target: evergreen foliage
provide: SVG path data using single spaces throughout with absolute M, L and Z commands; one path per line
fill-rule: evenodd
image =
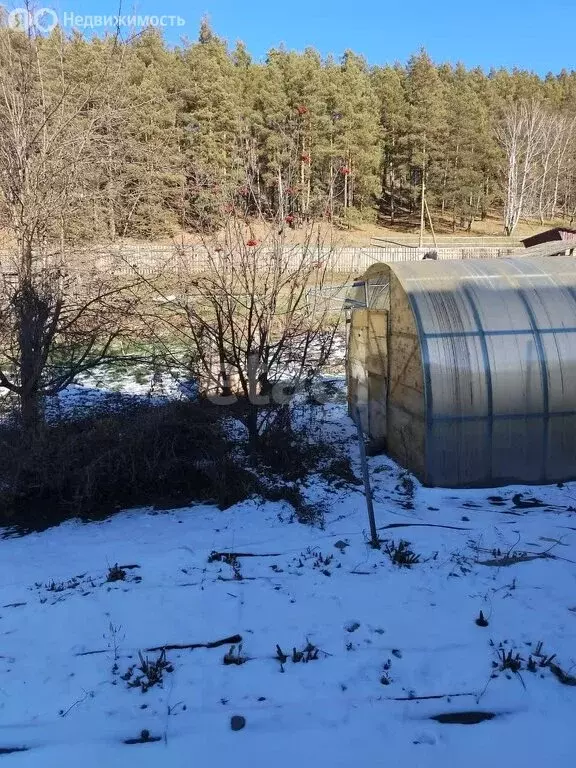
M 87 40 L 76 32 L 66 40 L 65 68 L 81 93 L 106 79 L 112 58 L 122 65 L 108 97 L 93 107 L 100 112 L 102 151 L 86 172 L 78 203 L 77 219 L 68 223 L 69 235 L 79 239 L 158 238 L 184 231 L 215 231 L 231 209 L 284 218 L 291 224 L 319 215 L 343 223 L 378 215 L 382 224 L 416 222 L 420 208 L 422 179 L 425 183 L 429 207 L 455 229 L 468 229 L 492 210 L 505 217 L 505 208 L 518 205 L 509 199 L 511 165 L 529 156 L 531 165 L 522 181 L 521 215 L 544 220 L 573 219 L 576 211 L 576 71 L 541 77 L 521 71 L 467 69 L 461 64 L 435 64 L 423 49 L 404 65 L 372 67 L 350 50 L 340 60 L 324 59 L 312 48 L 299 53 L 280 48 L 271 50 L 264 62 L 253 61 L 241 42 L 231 49 L 203 19 L 197 40 L 172 49 L 153 28 L 125 42 L 110 38 Z M 529 139 L 537 144 L 522 150 L 522 126 L 510 125 L 510 115 L 523 115 L 529 121 L 531 109 L 538 109 L 538 133 Z M 42 40 L 44 60 L 61 56 L 60 30 Z M 516 158 L 501 137 L 520 136 Z M 43 87 L 50 89 L 49 66 Z M 60 72 L 55 58 L 54 77 Z

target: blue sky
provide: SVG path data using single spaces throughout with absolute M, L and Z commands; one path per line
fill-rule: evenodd
M 576 0 L 412 0 L 286 0 L 139 0 L 122 0 L 122 13 L 159 14 L 179 14 L 187 23 L 183 26 L 167 30 L 167 38 L 176 43 L 182 33 L 195 40 L 201 16 L 208 14 L 217 33 L 232 42 L 242 39 L 255 57 L 263 57 L 268 49 L 281 43 L 294 50 L 311 45 L 324 54 L 333 53 L 339 56 L 347 47 L 362 54 L 373 64 L 406 60 L 423 45 L 436 61 L 462 61 L 468 66 L 479 65 L 488 70 L 491 66 L 518 67 L 544 73 L 576 68 L 576 55 L 571 46 L 563 43 L 562 31 L 576 28 Z M 44 0 L 41 4 L 63 11 L 85 14 L 116 13 L 120 0 Z

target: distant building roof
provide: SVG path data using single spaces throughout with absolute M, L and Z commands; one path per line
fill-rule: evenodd
M 525 247 L 531 247 L 548 242 L 563 240 L 576 240 L 576 229 L 565 227 L 556 227 L 521 240 Z

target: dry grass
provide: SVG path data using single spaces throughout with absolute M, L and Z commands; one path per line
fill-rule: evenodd
M 336 247 L 354 246 L 359 247 L 369 247 L 374 239 L 383 238 L 416 244 L 419 236 L 419 219 L 415 217 L 409 221 L 400 221 L 393 227 L 389 226 L 385 217 L 378 223 L 358 223 L 349 229 L 336 226 L 331 227 L 329 223 L 319 223 L 318 227 L 322 237 L 327 238 L 332 236 Z M 537 221 L 521 221 L 512 238 L 507 238 L 504 233 L 502 218 L 494 212 L 484 220 L 474 221 L 471 232 L 463 230 L 452 231 L 452 223 L 449 217 L 443 219 L 434 215 L 434 224 L 437 236 L 446 241 L 457 241 L 470 237 L 494 237 L 506 242 L 516 243 L 521 239 L 553 227 L 567 224 L 566 220 L 557 220 L 546 222 L 542 225 Z M 194 244 L 200 242 L 200 235 L 184 233 L 174 239 L 180 244 Z M 288 242 L 300 243 L 302 239 L 302 230 L 288 231 Z M 246 226 L 247 239 L 253 233 L 257 238 L 261 233 L 258 224 Z M 425 244 L 432 244 L 432 234 L 427 226 L 425 237 Z M 167 239 L 162 242 L 169 245 L 173 241 Z

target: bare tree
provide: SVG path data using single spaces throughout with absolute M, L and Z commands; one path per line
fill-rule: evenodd
M 546 213 L 550 208 L 549 196 L 550 186 L 550 176 L 554 162 L 554 158 L 558 156 L 564 131 L 563 120 L 561 116 L 552 114 L 545 115 L 542 134 L 542 149 L 540 153 L 540 189 L 538 194 L 537 207 L 538 216 L 541 224 L 545 221 Z
M 128 286 L 105 278 L 91 268 L 89 257 L 75 246 L 70 231 L 73 222 L 83 215 L 87 202 L 82 194 L 84 177 L 91 176 L 105 153 L 102 140 L 100 103 L 104 93 L 114 88 L 115 46 L 110 44 L 111 63 L 108 81 L 95 86 L 82 84 L 69 69 L 67 39 L 59 32 L 47 38 L 38 37 L 32 28 L 25 30 L 4 28 L 0 30 L 0 224 L 5 240 L 1 268 L 3 274 L 0 293 L 0 386 L 17 395 L 23 426 L 33 433 L 43 421 L 43 399 L 62 390 L 79 374 L 105 359 L 117 338 L 127 326 L 137 300 L 136 282 L 133 278 Z
M 171 340 L 167 347 L 186 349 L 186 363 L 192 375 L 213 401 L 225 405 L 234 403 L 239 397 L 246 405 L 244 417 L 251 444 L 255 445 L 263 429 L 257 414 L 270 406 L 280 406 L 280 412 L 289 418 L 289 410 L 285 407 L 293 392 L 304 380 L 311 381 L 329 359 L 341 314 L 331 309 L 322 292 L 329 276 L 334 246 L 329 237 L 323 238 L 316 223 L 305 224 L 296 234 L 279 220 L 246 219 L 237 209 L 229 212 L 222 230 L 202 242 L 200 256 L 204 264 L 190 267 L 183 252 L 178 294 L 164 297 L 161 321 Z
M 570 150 L 573 149 L 576 137 L 576 117 L 569 115 L 561 115 L 556 117 L 556 129 L 559 135 L 559 140 L 556 147 L 556 151 L 553 159 L 554 173 L 553 187 L 550 195 L 550 199 L 548 215 L 550 219 L 554 219 L 557 215 L 559 201 L 561 189 L 561 182 L 564 177 L 566 181 L 569 177 L 569 170 L 568 165 L 573 166 L 574 158 L 570 156 Z M 567 186 L 565 181 L 563 192 L 565 198 L 568 192 Z
M 538 219 L 542 225 L 547 219 L 554 219 L 557 213 L 559 199 L 566 201 L 571 192 L 571 173 L 573 161 L 574 135 L 576 120 L 570 115 L 547 112 L 543 114 L 543 123 L 541 149 L 535 159 L 533 173 L 535 183 L 530 187 L 525 202 L 524 215 Z
M 535 177 L 536 161 L 543 148 L 546 122 L 545 113 L 536 101 L 522 101 L 510 107 L 497 132 L 497 138 L 506 156 L 506 184 L 504 222 L 507 235 L 512 235 L 523 213 L 527 198 L 537 181 Z

